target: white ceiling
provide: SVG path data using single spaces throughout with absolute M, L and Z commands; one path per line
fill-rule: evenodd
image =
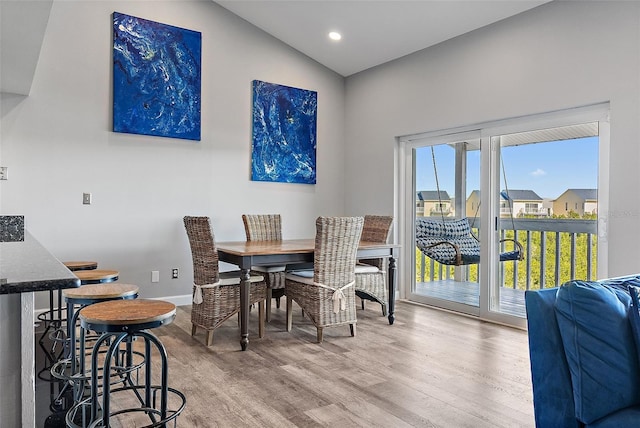
M 409 54 L 541 5 L 550 0 L 360 0 L 213 0 L 218 4 L 320 63 L 345 77 L 350 75 Z M 330 30 L 342 33 L 342 40 L 338 42 L 331 41 L 328 37 Z
M 0 0 L 0 92 L 25 95 L 29 94 L 48 20 L 53 0 L 23 1 L 16 1 Z
M 214 0 L 220 5 L 329 68 L 344 76 L 350 75 L 425 48 L 545 3 L 550 0 Z M 53 0 L 22 1 L 0 0 L 0 92 L 28 95 L 30 89 Z M 333 42 L 327 38 L 328 31 L 340 31 L 344 38 L 339 42 Z

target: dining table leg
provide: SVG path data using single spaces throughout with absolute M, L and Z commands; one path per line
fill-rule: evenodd
M 246 269 L 242 268 L 240 276 L 241 279 L 240 284 L 240 320 L 241 338 L 240 343 L 243 352 L 247 349 L 249 342 L 249 335 L 248 331 L 250 306 L 250 269 Z
M 393 325 L 395 318 L 394 312 L 395 308 L 395 289 L 396 267 L 396 259 L 392 256 L 389 257 L 388 282 L 388 295 L 389 299 L 388 306 L 388 320 L 390 325 Z

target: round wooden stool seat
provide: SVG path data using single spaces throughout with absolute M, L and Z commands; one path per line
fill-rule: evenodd
M 132 331 L 152 328 L 171 323 L 175 317 L 176 311 L 176 306 L 172 303 L 159 300 L 138 299 L 134 300 L 124 300 L 103 302 L 88 306 L 84 308 L 80 311 L 80 318 L 82 327 L 86 329 L 101 332 Z
M 97 269 L 97 267 L 98 263 L 94 261 L 66 261 L 62 263 L 71 271 L 90 270 Z
M 118 280 L 119 272 L 116 270 L 93 269 L 91 270 L 85 270 L 75 271 L 74 273 L 80 280 L 82 284 L 92 284 L 110 282 Z
M 72 288 L 63 290 L 63 294 L 66 299 L 82 300 L 87 299 L 93 300 L 123 298 L 137 294 L 139 290 L 139 287 L 135 285 L 118 283 L 103 283 L 101 284 L 89 284 L 81 286 L 77 288 Z

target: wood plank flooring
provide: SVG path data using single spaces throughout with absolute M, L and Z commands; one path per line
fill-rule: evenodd
M 284 303 L 279 310 L 273 304 L 273 313 L 264 338 L 257 338 L 257 309 L 250 312 L 250 349 L 240 352 L 238 321 L 234 318 L 215 331 L 213 346 L 204 347 L 204 331 L 192 338 L 188 306 L 178 308 L 178 315 L 172 324 L 154 330 L 166 347 L 169 357 L 169 384 L 186 394 L 187 404 L 176 425 L 181 427 L 534 427 L 527 338 L 526 332 L 404 302 L 397 303 L 395 325 L 389 326 L 378 305 L 367 302 L 367 310 L 358 310 L 357 336 L 350 338 L 348 326 L 326 329 L 324 343 L 315 344 L 315 327 L 296 310 L 292 333 L 286 332 Z

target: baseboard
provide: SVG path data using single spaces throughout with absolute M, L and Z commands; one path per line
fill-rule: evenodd
M 180 306 L 191 305 L 192 303 L 192 296 L 193 295 L 190 294 L 186 295 L 170 296 L 154 298 L 148 298 L 151 300 L 162 300 L 170 302 L 176 305 L 176 306 Z

